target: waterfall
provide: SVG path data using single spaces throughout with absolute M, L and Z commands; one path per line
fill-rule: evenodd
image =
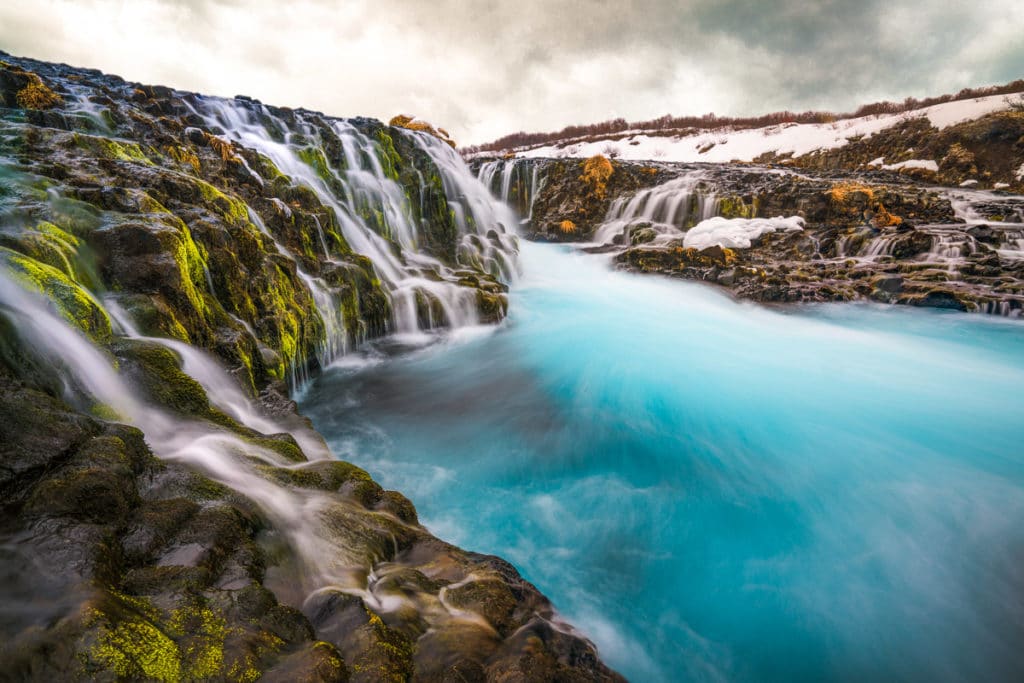
M 495 198 L 514 208 L 519 215 L 521 222 L 525 224 L 532 220 L 533 204 L 543 184 L 543 179 L 540 175 L 540 166 L 535 160 L 515 158 L 484 162 L 478 170 L 477 176 L 484 186 L 489 189 Z
M 66 397 L 71 404 L 90 405 L 97 401 L 113 410 L 119 420 L 141 429 L 153 453 L 164 460 L 180 462 L 253 500 L 287 541 L 299 560 L 297 588 L 307 595 L 327 586 L 361 597 L 370 608 L 380 611 L 418 609 L 417 597 L 378 596 L 373 593 L 372 570 L 378 563 L 391 559 L 396 518 L 371 511 L 323 492 L 289 487 L 268 477 L 261 469 L 268 467 L 296 469 L 303 466 L 211 422 L 175 415 L 146 401 L 118 374 L 109 358 L 53 310 L 47 299 L 20 287 L 4 269 L 0 269 L 0 313 L 9 317 L 27 350 L 58 370 L 67 388 Z M 297 432 L 288 425 L 261 415 L 213 359 L 188 345 L 164 339 L 150 339 L 178 352 L 188 373 L 209 390 L 211 401 L 261 433 Z M 108 299 L 109 312 L 128 337 L 139 337 L 129 319 Z M 331 531 L 338 523 L 362 524 L 361 538 L 348 545 L 346 536 Z M 431 624 L 464 617 L 443 609 L 423 615 Z M 312 457 L 331 457 L 321 444 Z
M 714 194 L 708 191 L 704 185 L 705 175 L 703 171 L 691 171 L 655 187 L 645 189 L 631 196 L 619 197 L 612 202 L 602 223 L 595 232 L 594 241 L 599 244 L 608 244 L 620 238 L 624 244 L 629 244 L 629 228 L 642 223 L 649 224 L 656 234 L 653 243 L 661 243 L 682 238 L 686 229 L 717 214 L 718 203 Z
M 437 165 L 458 233 L 455 268 L 424 251 L 424 236 L 406 192 L 393 175 L 386 149 L 351 122 L 326 118 L 303 111 L 293 112 L 294 122 L 287 122 L 263 105 L 216 99 L 200 99 L 190 106 L 210 130 L 221 131 L 223 137 L 264 155 L 291 180 L 313 191 L 319 200 L 333 212 L 342 236 L 354 251 L 369 258 L 391 303 L 390 333 L 413 334 L 438 326 L 458 327 L 478 324 L 476 289 L 459 284 L 459 268 L 477 268 L 508 284 L 516 275 L 518 246 L 514 234 L 517 221 L 510 210 L 494 201 L 453 150 L 429 134 L 390 128 L 388 134 L 412 136 L 414 143 Z M 327 362 L 344 349 L 345 328 L 353 323 L 326 311 L 339 309 L 324 286 L 317 289 L 317 279 L 302 273 L 312 291 L 330 334 L 322 354 Z M 319 225 L 319 238 L 328 262 L 332 261 L 329 244 Z M 441 312 L 441 319 L 434 319 L 434 305 Z M 426 180 L 420 172 L 421 191 L 426 188 Z

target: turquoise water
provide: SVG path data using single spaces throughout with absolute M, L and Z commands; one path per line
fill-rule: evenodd
M 734 302 L 707 286 L 611 272 L 599 257 L 578 255 L 552 246 L 525 244 L 523 282 L 513 293 L 508 323 L 396 357 L 370 353 L 334 366 L 304 395 L 302 407 L 341 457 L 362 465 L 386 486 L 408 493 L 431 531 L 468 549 L 503 555 L 550 597 L 563 615 L 597 643 L 604 659 L 634 681 L 1006 680 L 1020 677 L 1024 661 L 1024 324 L 961 314 L 855 305 L 773 310 Z

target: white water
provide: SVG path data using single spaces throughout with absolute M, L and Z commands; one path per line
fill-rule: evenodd
M 682 238 L 688 225 L 693 225 L 716 215 L 718 203 L 714 194 L 704 184 L 704 173 L 700 171 L 691 171 L 660 185 L 643 190 L 634 195 L 617 198 L 611 204 L 602 225 L 595 231 L 594 242 L 608 245 L 616 236 L 623 235 L 625 244 L 629 243 L 627 232 L 630 227 L 642 223 L 649 223 L 658 234 L 652 244 L 659 244 Z
M 413 334 L 422 328 L 417 312 L 418 294 L 438 303 L 445 319 L 428 321 L 427 327 L 441 326 L 456 327 L 477 325 L 476 290 L 456 284 L 457 274 L 439 260 L 423 253 L 420 230 L 402 187 L 387 175 L 380 159 L 380 145 L 347 121 L 323 119 L 318 125 L 304 112 L 295 112 L 297 124 L 294 130 L 260 104 L 258 116 L 237 101 L 204 99 L 196 111 L 212 129 L 225 129 L 224 136 L 264 155 L 294 181 L 311 189 L 322 203 L 333 211 L 345 240 L 358 253 L 370 257 L 392 305 L 391 332 Z M 477 267 L 508 283 L 516 276 L 515 217 L 507 207 L 495 203 L 450 147 L 426 134 L 390 128 L 391 135 L 410 135 L 439 167 L 450 208 L 454 211 L 460 241 L 457 253 L 459 265 Z M 323 153 L 325 168 L 315 169 L 299 155 L 301 151 Z M 331 158 L 325 151 L 331 148 L 324 136 L 331 136 L 342 148 L 342 158 Z M 363 216 L 370 214 L 380 216 L 372 226 Z M 329 247 L 321 231 L 321 242 L 330 261 Z
M 525 223 L 531 221 L 534 201 L 543 186 L 543 180 L 540 176 L 539 165 L 528 160 L 516 159 L 494 160 L 483 163 L 479 168 L 477 176 L 486 188 L 505 204 L 516 208 L 523 217 L 521 222 Z
M 294 552 L 298 562 L 288 588 L 299 600 L 326 586 L 361 597 L 373 610 L 382 611 L 415 609 L 421 612 L 429 624 L 480 618 L 460 611 L 450 611 L 432 595 L 375 594 L 374 568 L 391 559 L 394 548 L 393 527 L 400 522 L 389 514 L 365 510 L 362 506 L 316 491 L 294 489 L 277 483 L 258 471 L 262 465 L 284 468 L 302 467 L 213 424 L 173 415 L 144 401 L 116 372 L 109 358 L 94 347 L 88 339 L 53 312 L 47 300 L 20 287 L 6 272 L 0 269 L 0 311 L 10 317 L 27 348 L 57 369 L 67 385 L 66 398 L 72 403 L 100 401 L 116 413 L 119 421 L 141 428 L 152 451 L 162 459 L 184 463 L 255 502 Z M 230 377 L 202 352 L 168 340 L 154 339 L 180 353 L 187 371 L 212 391 L 211 398 L 218 406 L 232 411 L 252 427 L 270 427 L 273 432 L 283 431 L 278 424 L 261 415 L 233 385 Z M 130 334 L 132 325 L 115 305 L 115 317 Z

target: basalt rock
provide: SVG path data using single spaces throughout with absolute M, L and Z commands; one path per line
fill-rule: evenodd
M 675 194 L 651 195 L 605 244 L 584 247 L 590 252 L 614 254 L 614 263 L 625 269 L 704 281 L 722 287 L 740 298 L 769 303 L 869 300 L 1013 316 L 1024 314 L 1024 236 L 1024 198 L 1002 192 L 944 190 L 903 175 L 880 171 L 807 170 L 795 171 L 744 165 L 704 165 L 616 161 L 616 174 L 635 180 L 626 187 L 613 187 L 593 214 L 606 211 L 602 218 L 589 218 L 585 229 L 558 233 L 558 241 L 593 241 L 595 228 L 611 218 L 609 208 L 615 201 L 620 218 L 638 195 L 687 175 L 693 180 Z M 699 206 L 717 217 L 745 219 L 798 215 L 805 222 L 803 231 L 764 234 L 747 249 L 710 248 L 702 251 L 684 247 L 684 233 L 703 219 Z M 567 160 L 531 159 L 511 161 L 546 179 L 538 187 L 528 231 L 538 239 L 550 239 L 549 228 L 563 219 L 561 199 L 579 183 Z M 960 165 L 968 162 L 967 147 L 952 150 Z
M 533 218 L 528 227 L 528 236 L 537 240 L 561 242 L 587 241 L 606 214 L 612 200 L 616 197 L 632 193 L 653 183 L 660 175 L 656 167 L 608 160 L 613 170 L 602 186 L 602 191 L 597 191 L 593 183 L 588 182 L 585 167 L 587 161 L 566 159 L 549 162 L 543 166 L 543 190 L 533 201 Z
M 393 311 L 375 264 L 347 243 L 336 210 L 257 151 L 229 140 L 198 113 L 203 97 L 86 71 L 0 55 L 0 257 L 6 277 L 47 300 L 52 311 L 87 337 L 149 415 L 154 411 L 197 442 L 224 440 L 238 467 L 310 507 L 301 510 L 316 523 L 325 563 L 341 568 L 360 588 L 310 594 L 314 572 L 291 541 L 290 528 L 249 489 L 238 491 L 216 480 L 216 467 L 188 459 L 160 459 L 154 435 L 125 424 L 126 417 L 95 400 L 68 369 L 77 359 L 54 359 L 22 332 L 17 315 L 0 306 L 0 489 L 4 617 L 0 622 L 0 678 L 7 680 L 226 680 L 231 681 L 464 680 L 622 680 L 600 662 L 593 645 L 560 622 L 549 602 L 508 564 L 447 545 L 419 526 L 414 505 L 400 493 L 385 490 L 360 468 L 307 451 L 323 444 L 289 401 L 287 381 L 318 365 L 332 320 L 317 280 L 336 304 L 346 340 L 351 344 L 387 332 Z M 375 142 L 369 149 L 417 224 L 420 253 L 444 264 L 486 321 L 498 321 L 507 310 L 506 287 L 489 269 L 462 261 L 455 220 L 440 170 L 408 133 L 369 119 L 347 123 Z M 306 149 L 301 161 L 334 192 L 345 193 L 332 170 L 348 162 L 338 129 L 327 116 L 268 107 L 240 97 L 235 108 Z M 185 369 L 184 358 L 158 338 L 181 341 L 212 352 L 263 414 L 308 436 L 254 431 L 226 413 Z M 360 218 L 402 259 L 388 220 L 364 202 Z M 426 292 L 413 301 L 421 320 L 442 321 L 445 313 Z M 480 253 L 501 236 L 480 234 Z

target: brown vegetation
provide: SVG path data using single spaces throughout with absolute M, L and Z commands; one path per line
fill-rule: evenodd
M 442 128 L 436 128 L 428 122 L 416 119 L 415 117 L 404 115 L 398 115 L 389 120 L 389 125 L 404 128 L 410 130 L 425 132 L 441 140 L 453 148 L 456 148 L 456 143 L 451 138 L 448 132 Z
M 903 221 L 901 217 L 892 214 L 886 210 L 883 204 L 879 203 L 873 210 L 869 210 L 865 212 L 865 216 L 871 225 L 876 228 L 893 227 L 901 225 Z
M 840 204 L 844 204 L 850 200 L 853 195 L 859 194 L 863 195 L 869 201 L 874 198 L 874 190 L 865 184 L 853 181 L 846 181 L 835 184 L 831 187 L 828 193 L 833 202 Z
M 204 132 L 204 136 L 209 146 L 221 156 L 222 160 L 226 162 L 236 158 L 236 156 L 231 143 L 217 136 Z
M 604 199 L 607 191 L 607 181 L 615 171 L 612 162 L 606 157 L 602 155 L 596 155 L 587 159 L 583 163 L 583 173 L 579 178 L 589 185 L 593 195 L 599 199 Z
M 36 73 L 24 72 L 29 78 L 29 83 L 16 94 L 17 104 L 24 109 L 44 110 L 59 106 L 63 101 L 62 97 L 50 89 Z

